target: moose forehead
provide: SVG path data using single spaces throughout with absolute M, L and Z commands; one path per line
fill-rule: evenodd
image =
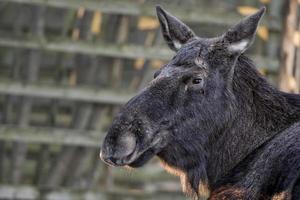
M 215 45 L 216 43 L 216 38 L 206 39 L 201 38 L 197 38 L 191 41 L 192 42 L 187 43 L 180 48 L 176 54 L 168 64 L 168 65 L 184 67 L 190 67 L 195 64 L 199 66 L 200 67 L 207 67 L 209 59 L 210 53 Z
M 216 43 L 215 38 L 209 39 L 198 38 L 194 38 L 193 40 L 185 44 L 177 51 L 175 56 L 164 66 L 159 70 L 157 74 L 159 74 L 158 78 L 154 82 L 163 78 L 173 76 L 177 74 L 190 73 L 198 72 L 203 73 L 203 75 L 207 74 L 209 67 L 209 60 L 212 49 Z

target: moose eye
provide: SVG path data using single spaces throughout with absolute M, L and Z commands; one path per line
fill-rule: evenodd
M 202 82 L 202 78 L 194 78 L 192 81 L 193 84 L 201 84 Z

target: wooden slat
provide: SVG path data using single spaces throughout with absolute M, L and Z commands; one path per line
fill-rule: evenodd
M 294 67 L 295 70 L 294 75 L 295 79 L 298 89 L 298 93 L 300 93 L 300 36 L 299 38 L 300 34 L 300 21 L 299 10 L 298 12 L 298 18 L 297 29 L 298 35 L 299 39 L 298 37 L 298 42 L 299 46 L 297 46 L 297 49 L 295 53 L 296 54 L 295 57 L 296 57 Z M 298 3 L 298 9 L 300 5 L 300 4 L 299 0 Z
M 49 144 L 41 144 L 39 148 L 39 155 L 36 161 L 37 162 L 36 167 L 35 174 L 33 178 L 33 184 L 36 185 L 41 186 L 43 182 L 46 177 L 46 173 L 47 171 L 45 166 L 46 166 L 49 159 L 50 159 Z
M 139 190 L 135 191 L 131 191 L 118 189 L 106 191 L 97 189 L 99 190 L 97 192 L 89 190 L 88 191 L 68 190 L 63 188 L 59 190 L 46 191 L 40 192 L 37 188 L 30 186 L 18 186 L 4 185 L 0 185 L 0 199 L 14 200 L 25 199 L 29 200 L 40 199 L 52 200 L 63 199 L 73 200 L 80 199 L 127 199 L 138 200 L 142 199 L 147 200 L 155 199 L 160 200 L 180 200 L 185 199 L 181 191 L 168 191 L 168 189 L 173 184 L 165 183 L 167 184 L 152 185 L 150 191 L 143 191 Z
M 99 159 L 93 159 L 92 163 L 91 161 L 90 171 L 84 176 L 85 182 L 84 188 L 90 188 L 100 183 L 99 182 L 100 177 L 105 177 L 104 170 L 104 169 L 108 167 Z M 106 107 L 95 106 L 94 108 L 94 112 L 89 125 L 91 130 L 100 131 L 104 126 L 106 122 L 107 124 L 108 118 L 108 113 L 109 109 L 110 108 Z M 99 157 L 99 149 L 98 149 L 93 152 L 93 157 L 95 158 Z M 112 176 L 110 181 L 112 182 Z M 107 185 L 105 182 L 103 185 Z
M 91 166 L 87 174 L 85 174 L 85 183 L 84 188 L 90 188 L 94 187 L 99 184 L 99 180 L 102 175 L 103 177 L 103 172 L 104 172 L 103 168 L 106 167 L 104 163 L 99 159 L 93 159 L 91 163 Z M 99 150 L 95 151 L 94 150 L 93 158 L 95 158 L 99 157 Z
M 39 146 L 39 155 L 37 159 L 36 158 L 37 161 L 35 173 L 34 177 L 33 182 L 35 185 L 42 186 L 48 178 L 49 173 L 47 168 L 48 162 L 51 158 L 50 157 L 50 153 L 49 148 L 50 150 L 49 144 L 43 144 Z M 66 37 L 68 33 L 68 31 L 73 23 L 73 17 L 75 14 L 75 10 L 68 10 L 66 16 L 63 20 L 64 21 L 64 25 L 61 33 L 61 37 Z M 51 102 L 52 106 L 51 105 L 51 110 L 49 113 L 49 117 L 50 121 L 49 126 L 56 126 L 56 120 L 58 115 L 57 112 L 57 103 L 55 100 Z M 58 63 L 57 66 L 61 66 L 61 63 L 64 57 L 63 55 L 59 55 Z M 57 78 L 57 83 L 61 82 L 60 78 Z
M 0 128 L 0 140 L 7 141 L 12 141 L 28 143 L 43 144 L 54 144 L 75 146 L 100 147 L 102 137 L 106 134 L 97 131 L 89 131 L 85 130 L 79 131 L 75 129 L 48 128 L 28 127 L 24 128 L 20 127 L 2 125 Z
M 278 1 L 274 0 L 276 1 L 271 1 L 268 8 L 267 16 L 263 17 L 268 19 L 268 23 L 272 25 L 272 24 L 281 23 L 283 24 L 282 15 L 282 9 L 284 5 L 287 2 L 283 1 Z M 278 50 L 280 49 L 280 45 L 279 38 L 281 38 L 280 33 L 281 32 L 270 32 L 268 41 L 267 42 L 267 54 L 270 59 L 276 59 L 278 56 Z
M 83 187 L 82 179 L 82 175 L 85 171 L 89 165 L 89 159 L 95 150 L 95 149 L 79 148 L 75 148 L 72 157 L 72 161 L 71 161 L 69 169 L 73 169 L 71 170 L 67 170 L 65 174 L 67 175 L 66 185 L 75 187 L 79 187 L 79 186 Z M 83 130 L 87 129 L 90 121 L 94 116 L 93 113 L 98 111 L 99 110 L 95 109 L 95 105 L 89 104 L 83 104 L 81 103 L 77 110 L 73 120 L 73 127 L 78 130 Z M 90 79 L 85 81 L 88 83 L 91 82 L 92 78 L 97 74 L 93 73 L 98 66 L 97 58 L 93 57 L 90 59 L 92 59 L 91 68 L 89 68 L 88 72 Z M 96 151 L 98 152 L 99 150 L 98 148 Z
M 116 44 L 119 45 L 125 44 L 128 39 L 129 23 L 129 17 L 127 16 L 120 16 L 120 24 L 117 24 L 116 39 Z M 124 64 L 123 60 L 119 58 L 117 58 L 113 60 L 112 67 L 112 81 L 111 81 L 114 88 L 119 88 L 122 81 L 123 72 Z
M 11 178 L 13 184 L 19 184 L 21 180 L 25 161 L 26 161 L 27 146 L 21 142 L 13 142 L 12 165 L 12 174 Z M 33 7 L 32 12 L 31 18 L 32 16 L 31 32 L 35 37 L 40 38 L 44 38 L 44 25 L 45 21 L 44 20 L 45 9 L 44 5 L 39 7 Z M 38 71 L 40 66 L 41 56 L 41 52 L 33 49 L 29 51 L 28 65 L 28 69 L 26 70 L 25 81 L 31 83 L 35 82 L 38 77 Z M 18 124 L 20 127 L 24 127 L 28 126 L 31 112 L 32 105 L 32 101 L 30 97 L 24 97 L 20 106 L 20 112 L 18 116 Z M 19 59 L 18 57 L 14 59 Z
M 80 187 L 84 187 L 83 183 L 84 173 L 88 166 L 88 164 L 95 150 L 96 149 L 82 148 L 73 148 L 71 149 L 67 148 L 62 152 L 71 157 L 70 163 L 68 163 L 68 167 L 65 166 L 64 170 L 62 170 L 57 174 L 65 175 L 65 185 L 76 188 Z M 73 128 L 79 130 L 83 130 L 88 128 L 89 121 L 91 120 L 92 114 L 94 110 L 94 106 L 90 104 L 80 104 L 77 108 L 75 113 L 73 117 Z M 96 55 L 90 57 L 91 62 L 90 64 L 90 68 L 86 70 L 89 78 L 83 78 L 84 84 L 91 84 L 93 79 L 98 74 L 94 73 L 99 66 Z M 86 25 L 81 28 L 81 32 L 86 32 L 85 39 L 90 42 L 93 38 L 92 32 L 90 32 L 90 29 L 86 31 L 84 27 L 89 27 L 88 24 L 90 24 L 92 20 L 84 20 Z M 77 67 L 83 67 L 87 65 L 86 63 L 78 62 L 82 64 Z M 127 37 L 125 32 L 123 32 L 127 30 L 122 29 L 123 33 L 123 38 Z M 64 161 L 63 155 L 58 163 Z M 112 71 L 114 71 L 115 66 L 113 62 L 112 67 Z M 117 44 L 121 43 L 119 42 L 120 38 L 117 38 Z M 82 72 L 79 76 L 86 76 Z M 127 16 L 124 22 L 128 22 Z M 116 80 L 112 80 L 113 83 Z M 99 149 L 96 150 L 98 153 Z M 80 58 L 80 56 L 77 57 Z
M 142 85 L 145 84 L 147 77 L 148 79 L 147 74 L 149 74 L 150 72 L 150 60 L 142 60 L 144 61 L 142 66 L 141 67 L 136 73 L 136 75 L 131 82 L 131 88 L 135 89 L 133 90 L 138 90 L 145 86 L 146 85 Z M 144 42 L 144 47 L 147 48 L 153 46 L 158 43 L 158 30 L 151 30 L 149 31 L 148 32 L 146 38 Z M 151 76 L 152 77 L 153 77 L 152 73 Z
M 27 147 L 25 143 L 22 142 L 24 141 L 13 140 L 13 149 L 11 159 L 11 175 L 10 179 L 11 183 L 15 184 L 19 184 L 22 178 L 23 174 L 24 162 L 25 164 L 26 159 Z
M 151 3 L 146 3 L 144 4 L 131 1 L 124 1 L 108 0 L 104 1 L 88 0 L 83 1 L 81 0 L 52 0 L 48 1 L 42 0 L 1 0 L 6 1 L 20 3 L 24 3 L 34 5 L 44 5 L 58 8 L 62 8 L 77 9 L 84 6 L 87 10 L 100 11 L 104 13 L 113 14 L 135 15 L 140 15 L 155 16 L 155 4 Z M 240 16 L 236 13 L 232 12 L 231 13 L 225 12 L 222 13 L 211 10 L 208 10 L 200 7 L 190 8 L 192 7 L 186 8 L 183 6 L 178 7 L 177 5 L 168 4 L 166 7 L 171 13 L 175 15 L 179 18 L 189 22 L 206 23 L 229 25 L 235 23 L 240 20 Z
M 45 183 L 46 187 L 53 188 L 63 184 L 64 181 L 69 186 L 71 177 L 77 178 L 77 171 L 81 159 L 85 157 L 87 149 L 79 147 L 79 148 L 72 146 L 63 146 L 59 154 L 54 162 L 48 175 L 47 181 Z M 78 9 L 76 21 L 77 27 L 74 27 L 73 32 L 77 30 L 78 37 L 71 37 L 75 41 L 80 38 L 85 39 L 90 38 L 91 35 L 89 27 L 93 14 L 91 11 L 87 12 L 84 8 Z M 75 107 L 75 111 L 72 118 L 73 118 L 72 127 L 77 130 L 85 130 L 91 115 L 92 111 L 92 105 L 88 103 L 81 103 Z M 95 74 L 91 73 L 96 66 L 91 67 L 87 69 L 87 73 L 91 75 L 89 78 L 86 78 L 84 73 L 80 73 L 79 69 L 89 65 L 86 58 L 81 54 L 74 56 L 73 60 L 75 68 L 74 74 L 75 74 L 77 78 L 83 78 L 84 83 L 90 83 L 92 80 Z M 76 81 L 71 84 L 72 87 L 79 83 Z
M 0 182 L 4 182 L 5 178 L 4 179 L 5 175 L 5 165 L 6 161 L 5 156 L 5 143 L 2 141 L 0 141 Z
M 295 79 L 294 74 L 294 67 L 300 67 L 295 65 L 296 52 L 297 48 L 294 44 L 294 36 L 296 29 L 297 31 L 298 22 L 299 8 L 297 0 L 290 0 L 288 4 L 288 10 L 285 21 L 285 25 L 284 36 L 283 36 L 281 57 L 282 57 L 281 63 L 280 74 L 279 88 L 284 91 L 289 92 L 298 92 L 298 86 Z
M 61 187 L 62 182 L 66 177 L 67 179 L 66 173 L 69 168 L 70 164 L 72 161 L 76 148 L 75 146 L 63 146 L 63 147 L 61 151 L 57 156 L 56 160 L 55 161 L 52 165 L 52 167 L 49 172 L 48 175 L 48 177 L 44 185 L 48 188 L 52 188 Z
M 5 38 L 1 37 L 0 40 L 0 46 L 13 47 L 18 48 L 37 49 L 41 50 L 62 52 L 69 53 L 77 53 L 93 55 L 99 55 L 111 57 L 120 57 L 132 59 L 137 58 L 160 59 L 166 60 L 170 59 L 173 54 L 169 49 L 158 47 L 149 48 L 145 49 L 141 46 L 133 45 L 115 45 L 96 43 L 98 44 L 76 41 L 65 41 L 67 40 L 59 41 L 51 41 L 53 42 L 42 40 L 40 41 L 35 39 L 31 39 L 25 40 L 13 38 Z
M 29 186 L 21 186 L 17 187 L 6 185 L 1 185 L 0 188 L 0 199 L 6 199 L 10 200 L 15 199 L 21 199 L 34 200 L 38 198 L 39 196 L 39 192 L 36 188 Z
M 44 39 L 40 41 L 31 39 L 25 40 L 6 38 L 1 37 L 0 40 L 0 46 L 12 47 L 21 48 L 38 49 L 42 50 L 62 52 L 69 53 L 79 53 L 93 55 L 98 55 L 112 57 L 119 57 L 131 59 L 143 58 L 148 59 L 153 59 L 168 60 L 175 54 L 165 47 L 157 47 L 159 46 L 149 47 L 145 48 L 145 47 L 137 45 L 125 45 L 103 44 L 102 43 L 94 44 L 85 42 L 65 41 L 50 41 L 46 42 Z M 268 59 L 268 58 L 256 55 L 249 55 L 256 61 L 257 59 L 257 65 L 272 71 L 276 71 L 278 69 L 279 61 L 274 59 Z
M 134 94 L 130 94 L 122 92 L 114 92 L 110 90 L 98 89 L 94 89 L 86 87 L 77 87 L 77 88 L 49 86 L 43 85 L 24 84 L 13 82 L 15 83 L 0 82 L 0 93 L 9 95 L 34 97 L 45 98 L 59 99 L 79 101 L 100 103 L 109 104 L 117 104 L 117 105 L 126 103 Z
M 48 179 L 46 183 L 47 187 L 51 187 L 52 188 L 58 186 L 56 185 L 61 185 L 63 180 L 66 180 L 69 186 L 78 176 L 77 168 L 79 171 L 80 160 L 86 157 L 85 153 L 89 150 L 85 148 L 79 148 L 67 146 L 64 146 L 57 159 L 51 171 L 50 171 Z M 84 132 L 92 111 L 92 104 L 80 104 L 77 111 L 74 115 L 73 124 L 73 128 L 76 130 L 81 130 Z M 86 165 L 85 161 L 83 165 Z M 100 146 L 100 142 L 98 145 Z
M 10 175 L 7 176 L 10 182 L 18 182 L 20 179 L 21 173 L 19 169 L 16 169 L 22 167 L 20 161 L 23 162 L 24 160 L 24 155 L 21 155 L 21 159 L 20 160 L 18 156 L 18 152 L 23 150 L 25 145 L 21 144 L 17 145 L 19 144 L 14 143 L 13 146 L 17 148 L 13 148 L 12 155 L 9 159 L 10 163 L 10 168 L 5 171 Z M 23 8 L 24 5 L 19 4 L 15 7 L 18 14 L 16 16 L 14 20 L 17 23 L 14 23 L 13 27 L 13 31 L 12 31 L 15 35 L 20 36 L 22 31 L 22 21 L 24 18 L 25 14 L 21 12 L 20 12 Z M 17 59 L 22 57 L 22 52 L 20 49 L 16 49 L 13 53 L 14 58 L 12 62 L 11 73 L 11 78 L 14 79 L 20 78 L 17 76 L 21 66 L 21 59 Z M 5 102 L 5 107 L 4 111 L 5 115 L 5 123 L 12 123 L 17 122 L 15 121 L 19 119 L 13 120 L 12 110 L 13 112 L 13 104 L 12 97 L 8 95 Z M 6 169 L 2 168 L 3 172 Z M 23 154 L 23 152 L 20 153 Z M 3 164 L 5 163 L 0 163 Z

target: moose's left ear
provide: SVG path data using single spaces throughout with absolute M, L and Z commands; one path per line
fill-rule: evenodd
M 163 36 L 168 45 L 172 50 L 177 51 L 181 48 L 182 45 L 192 38 L 196 37 L 195 36 L 194 32 L 186 25 L 178 19 L 166 11 L 160 6 L 156 6 L 156 10 L 157 14 L 161 27 Z
M 245 18 L 232 28 L 227 31 L 223 36 L 223 39 L 226 44 L 228 51 L 235 54 L 240 54 L 242 53 L 253 43 L 255 35 L 258 25 L 259 22 L 265 12 L 266 8 L 262 7 L 255 13 Z

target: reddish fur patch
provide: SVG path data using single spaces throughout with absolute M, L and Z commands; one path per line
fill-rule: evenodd
M 183 192 L 187 192 L 187 183 L 188 185 L 186 178 L 187 180 L 186 176 L 186 172 L 183 171 L 179 169 L 168 164 L 162 160 L 160 160 L 163 168 L 169 173 L 171 174 L 179 177 L 182 185 Z
M 282 193 L 275 194 L 272 198 L 271 200 L 290 200 L 291 199 L 291 195 L 287 192 L 280 192 Z
M 209 185 L 205 182 L 200 181 L 198 189 L 198 192 L 201 200 L 203 199 L 204 200 L 208 199 L 210 196 L 210 192 Z
M 250 191 L 244 188 L 240 188 L 232 186 L 228 186 L 226 187 L 222 187 L 218 189 L 214 190 L 209 200 L 238 200 L 253 199 L 266 200 L 270 200 L 270 198 L 262 194 L 255 195 L 255 197 L 253 196 L 254 194 Z M 290 198 L 280 198 L 282 197 L 286 197 L 280 193 L 278 197 L 281 197 L 277 199 L 272 199 L 276 196 L 274 196 L 271 200 L 290 200 Z
M 223 187 L 218 189 L 214 191 L 213 191 L 212 195 L 209 200 L 242 200 L 246 199 L 246 190 L 244 190 L 239 188 L 229 187 Z
M 199 182 L 198 191 L 198 196 L 196 193 L 192 188 L 189 182 L 185 171 L 182 170 L 172 166 L 162 160 L 160 160 L 163 167 L 167 172 L 173 175 L 180 177 L 180 179 L 182 187 L 183 192 L 190 196 L 191 198 L 195 199 L 204 200 L 208 199 L 210 195 L 210 191 L 207 183 L 205 183 L 201 181 Z

